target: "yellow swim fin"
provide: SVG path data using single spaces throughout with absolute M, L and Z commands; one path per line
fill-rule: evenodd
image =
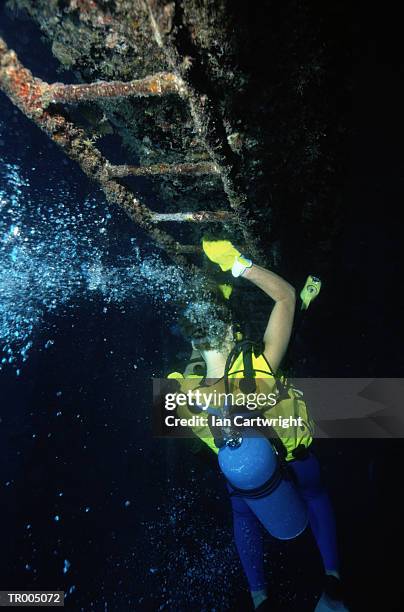
M 216 240 L 212 241 L 203 239 L 202 244 L 203 249 L 206 255 L 213 263 L 217 263 L 223 271 L 227 271 L 231 269 L 235 260 L 235 258 L 241 254 L 232 244 L 230 241 L 224 240 Z
M 320 291 L 321 287 L 321 280 L 315 276 L 309 275 L 306 280 L 306 282 L 300 294 L 300 297 L 302 301 L 301 310 L 307 310 L 311 302 L 316 298 Z

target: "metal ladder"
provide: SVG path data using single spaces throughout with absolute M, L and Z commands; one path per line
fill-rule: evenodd
M 33 76 L 31 72 L 23 66 L 14 52 L 8 48 L 4 40 L 0 37 L 0 88 L 18 108 L 60 146 L 67 156 L 78 163 L 84 173 L 97 182 L 109 202 L 117 205 L 163 249 L 175 263 L 197 277 L 199 288 L 204 290 L 211 296 L 212 284 L 200 268 L 189 262 L 187 255 L 198 252 L 199 246 L 181 244 L 169 233 L 158 226 L 163 222 L 195 222 L 199 223 L 222 222 L 237 224 L 243 235 L 244 247 L 255 260 L 263 261 L 253 229 L 254 222 L 249 213 L 246 196 L 237 184 L 228 144 L 218 133 L 210 102 L 205 95 L 198 94 L 186 81 L 182 72 L 183 63 L 176 50 L 169 42 L 165 42 L 151 0 L 145 0 L 145 7 L 149 12 L 151 28 L 157 44 L 163 49 L 168 64 L 172 71 L 157 73 L 142 79 L 125 82 L 118 81 L 68 85 L 59 83 L 49 84 Z M 84 129 L 71 122 L 60 107 L 66 105 L 112 98 L 163 96 L 176 94 L 188 103 L 196 134 L 209 155 L 211 161 L 202 161 L 193 163 L 157 164 L 147 166 L 113 165 L 105 158 Z M 214 174 L 219 175 L 229 204 L 229 210 L 163 213 L 153 211 L 135 197 L 128 188 L 119 183 L 117 179 L 127 176 L 150 176 L 151 175 L 185 174 L 189 175 Z

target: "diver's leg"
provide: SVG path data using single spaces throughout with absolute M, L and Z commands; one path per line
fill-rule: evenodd
M 300 491 L 308 506 L 310 525 L 317 543 L 323 562 L 326 573 L 334 574 L 338 576 L 339 568 L 335 516 L 329 497 L 321 481 L 320 466 L 316 456 L 311 452 L 306 459 L 290 461 L 290 465 L 295 474 Z
M 307 504 L 309 513 L 309 521 L 322 558 L 326 576 L 326 580 L 324 592 L 316 608 L 317 612 L 321 610 L 337 610 L 342 611 L 347 609 L 342 603 L 342 598 L 340 582 L 336 527 L 335 517 L 331 502 L 326 490 L 323 485 L 321 479 L 320 465 L 315 455 L 311 452 L 305 459 L 295 460 L 289 463 L 294 472 L 299 489 Z
M 233 515 L 233 522 L 235 541 L 242 566 L 246 575 L 254 605 L 256 608 L 267 598 L 266 585 L 264 574 L 263 529 L 259 521 L 244 500 L 239 496 L 234 494 L 233 489 L 228 485 L 232 507 Z

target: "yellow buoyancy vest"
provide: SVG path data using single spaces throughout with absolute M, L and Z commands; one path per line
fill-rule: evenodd
M 275 378 L 270 364 L 262 353 L 257 356 L 252 353 L 252 360 L 253 375 L 256 385 L 254 392 L 245 395 L 247 407 L 250 399 L 255 401 L 260 393 L 267 397 L 274 393 L 277 398 L 276 404 L 269 402 L 267 408 L 260 406 L 263 418 L 279 419 L 300 418 L 301 425 L 286 427 L 272 426 L 286 450 L 286 459 L 291 460 L 295 458 L 294 452 L 299 446 L 308 447 L 313 439 L 314 424 L 311 418 L 306 404 L 303 398 L 303 394 L 292 386 L 285 376 L 279 375 Z M 235 395 L 241 393 L 239 381 L 245 377 L 244 358 L 242 351 L 236 358 L 230 368 L 228 373 L 229 391 Z
M 300 418 L 301 425 L 286 427 L 272 426 L 285 449 L 287 462 L 295 458 L 294 451 L 299 447 L 307 447 L 312 443 L 314 425 L 310 417 L 307 406 L 300 391 L 294 388 L 284 376 L 275 377 L 267 360 L 263 354 L 256 355 L 252 354 L 253 377 L 255 382 L 255 390 L 251 393 L 246 393 L 240 389 L 240 381 L 245 378 L 244 353 L 240 352 L 233 362 L 228 372 L 228 392 L 237 398 L 236 406 L 247 413 L 257 399 L 276 395 L 276 404 L 272 401 L 266 405 L 259 404 L 259 409 L 263 418 L 279 419 Z M 225 382 L 223 377 L 212 385 L 204 385 L 202 377 L 191 375 L 180 380 L 181 392 L 194 391 L 199 391 L 200 395 L 209 394 L 214 398 L 224 397 L 225 391 Z M 192 427 L 193 433 L 202 440 L 215 452 L 219 450 L 215 443 L 209 424 L 208 414 L 204 413 L 204 424 L 198 427 Z M 177 407 L 177 413 L 179 417 L 188 419 L 195 413 L 186 405 Z M 213 399 L 209 407 L 220 410 L 224 403 Z

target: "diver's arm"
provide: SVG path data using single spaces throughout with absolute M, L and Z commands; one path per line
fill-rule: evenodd
M 265 346 L 264 354 L 275 373 L 278 368 L 286 352 L 290 338 L 293 324 L 296 299 L 294 288 L 289 283 L 273 272 L 267 270 L 254 264 L 243 272 L 242 277 L 250 281 L 262 290 L 276 302 L 271 312 L 263 338 Z

